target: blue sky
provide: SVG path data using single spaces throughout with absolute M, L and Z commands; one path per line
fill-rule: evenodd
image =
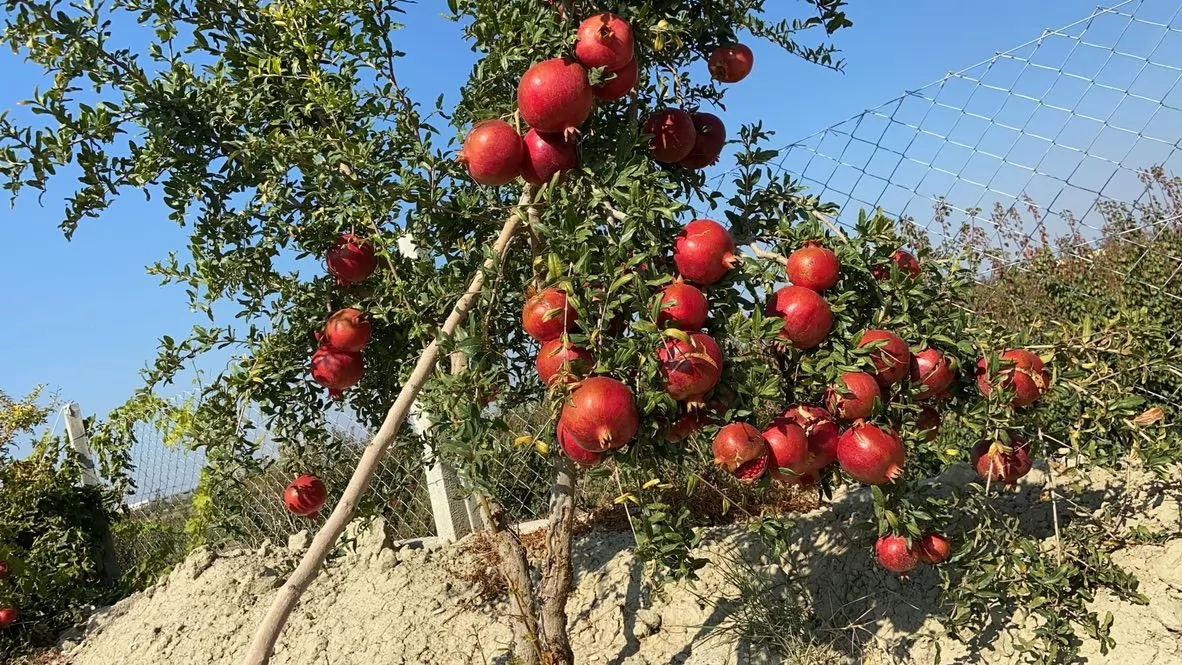
M 187 310 L 185 294 L 178 288 L 163 288 L 143 268 L 173 250 L 185 251 L 186 233 L 166 220 L 159 204 L 129 194 L 100 219 L 84 223 L 69 243 L 56 228 L 69 183 L 64 180 L 41 201 L 27 195 L 0 216 L 0 247 L 6 248 L 0 266 L 0 302 L 4 307 L 6 325 L 0 326 L 0 389 L 18 395 L 43 382 L 63 398 L 79 402 L 85 413 L 104 413 L 122 402 L 140 383 L 139 372 L 154 356 L 157 339 L 165 333 L 180 338 L 198 318 Z M 731 88 L 725 120 L 729 128 L 760 119 L 777 132 L 777 143 L 803 138 L 869 108 L 1040 35 L 1043 29 L 1067 24 L 1091 13 L 1095 0 L 952 2 L 945 0 L 851 1 L 848 11 L 856 26 L 837 37 L 848 62 L 846 74 L 836 74 L 775 52 L 765 44 L 752 43 L 757 61 L 752 76 Z M 442 92 L 452 101 L 474 58 L 455 26 L 438 15 L 436 2 L 413 6 L 404 22 L 413 27 L 396 35 L 397 45 L 408 54 L 399 76 L 428 105 Z M 32 94 L 41 73 L 7 51 L 0 56 L 6 83 L 0 91 L 0 107 L 24 115 L 15 105 Z M 191 387 L 173 386 L 178 395 Z

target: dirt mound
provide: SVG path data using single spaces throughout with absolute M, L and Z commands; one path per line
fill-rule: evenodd
M 507 665 L 510 636 L 504 600 L 486 600 L 480 580 L 489 561 L 473 554 L 470 541 L 445 547 L 391 548 L 382 522 L 354 530 L 343 545 L 349 553 L 335 560 L 308 590 L 278 643 L 274 665 L 458 665 Z M 789 569 L 772 560 L 742 528 L 710 529 L 700 554 L 717 562 L 743 560 L 772 583 L 792 576 L 809 590 L 841 653 L 828 651 L 805 662 L 932 663 L 938 650 L 944 663 L 1014 663 L 1012 635 L 1002 634 L 988 647 L 975 650 L 941 637 L 940 627 L 929 615 L 936 598 L 937 575 L 925 569 L 904 583 L 875 567 L 869 552 L 873 534 L 865 531 L 868 494 L 858 491 L 838 496 L 832 505 L 799 517 Z M 294 536 L 288 547 L 222 553 L 196 552 L 161 583 L 93 616 L 84 633 L 66 639 L 62 650 L 74 665 L 157 665 L 162 662 L 237 665 L 255 627 L 308 540 Z M 655 593 L 632 553 L 632 533 L 591 533 L 577 541 L 575 587 L 569 605 L 577 662 L 610 665 L 722 664 L 776 661 L 738 657 L 744 646 L 708 636 L 711 626 L 725 620 L 736 593 L 723 564 L 706 566 L 697 584 L 672 584 Z M 1095 609 L 1114 613 L 1115 653 L 1100 658 L 1095 643 L 1084 646 L 1090 662 L 1136 665 L 1182 664 L 1182 538 L 1120 551 L 1115 558 L 1138 574 L 1149 606 L 1131 606 L 1101 595 Z M 1176 487 L 1164 488 L 1140 475 L 1135 481 L 1103 475 L 1090 483 L 1097 511 L 1134 502 L 1144 523 L 1176 529 L 1181 528 Z M 1036 519 L 1049 519 L 1039 500 L 1046 476 L 1035 470 L 1011 500 Z

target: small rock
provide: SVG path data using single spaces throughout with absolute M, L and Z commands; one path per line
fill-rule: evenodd
M 289 536 L 287 545 L 288 550 L 295 552 L 302 552 L 309 547 L 311 540 L 311 536 L 307 530 L 303 530 Z
M 639 610 L 636 615 L 637 623 L 635 634 L 639 638 L 654 634 L 660 631 L 662 624 L 662 615 L 654 609 Z M 644 627 L 644 635 L 641 634 L 641 627 Z
M 189 556 L 188 562 L 190 567 L 191 579 L 196 579 L 211 566 L 218 556 L 212 552 L 205 549 L 199 549 Z
M 1182 602 L 1169 600 L 1164 598 L 1159 598 L 1150 603 L 1150 608 L 1160 623 L 1169 631 L 1175 633 L 1182 633 Z

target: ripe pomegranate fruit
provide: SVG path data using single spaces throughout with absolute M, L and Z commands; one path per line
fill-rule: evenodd
M 10 573 L 10 568 L 8 563 L 4 560 L 0 560 L 0 581 L 8 577 Z
M 695 140 L 692 148 L 687 156 L 678 162 L 682 166 L 695 169 L 699 169 L 716 164 L 726 141 L 726 130 L 722 120 L 712 113 L 696 112 L 690 115 L 695 127 Z
M 936 399 L 947 392 L 956 378 L 956 372 L 951 361 L 947 356 L 937 349 L 930 347 L 913 354 L 910 364 L 910 377 L 913 384 L 917 384 L 922 388 L 913 395 L 916 400 L 929 400 Z
M 682 414 L 667 427 L 665 432 L 666 440 L 672 443 L 682 442 L 707 423 L 707 419 L 700 410 Z
M 560 338 L 543 343 L 536 357 L 536 368 L 539 376 L 544 384 L 550 386 L 557 380 L 566 383 L 574 382 L 589 372 L 593 367 L 595 362 L 592 354 L 587 350 L 576 346 Z
M 725 83 L 736 83 L 745 78 L 750 72 L 753 66 L 753 54 L 750 48 L 741 44 L 717 46 L 708 58 L 708 68 L 713 79 Z
M 895 433 L 865 422 L 859 422 L 842 434 L 837 444 L 837 459 L 843 470 L 859 481 L 871 485 L 879 485 L 889 483 L 902 474 L 905 458 L 904 448 L 900 439 Z
M 712 448 L 715 464 L 742 481 L 753 482 L 759 479 L 766 471 L 769 460 L 769 453 L 766 442 L 759 430 L 747 423 L 731 423 L 720 428 L 713 441 Z
M 836 384 L 829 386 L 826 391 L 826 403 L 830 412 L 839 418 L 846 420 L 855 420 L 867 418 L 873 413 L 875 401 L 882 398 L 880 388 L 874 377 L 864 372 L 845 372 L 839 378 Z
M 522 177 L 529 183 L 538 186 L 549 183 L 556 174 L 564 173 L 578 166 L 579 160 L 576 142 L 572 139 L 567 139 L 561 134 L 543 133 L 531 128 L 523 138 L 523 154 L 520 168 Z
M 566 431 L 563 423 L 560 419 L 556 431 L 556 437 L 564 453 L 579 467 L 591 467 L 600 463 L 604 457 L 603 453 L 588 451 L 579 446 L 574 440 Z
M 693 149 L 696 139 L 696 131 L 693 119 L 687 112 L 679 109 L 665 109 L 652 114 L 646 121 L 643 132 L 651 136 L 648 143 L 648 148 L 656 161 L 668 164 L 676 163 L 686 158 Z
M 585 19 L 578 28 L 574 52 L 575 58 L 587 69 L 602 67 L 609 71 L 614 71 L 633 59 L 633 36 L 630 23 L 615 14 L 605 12 Z
M 372 326 L 366 314 L 354 308 L 346 308 L 337 311 L 330 316 L 326 323 L 323 337 L 327 345 L 344 352 L 355 353 L 360 352 L 370 340 L 372 335 Z
M 781 482 L 801 476 L 800 469 L 804 469 L 810 457 L 808 437 L 803 427 L 788 419 L 780 417 L 773 420 L 762 434 L 766 442 L 770 456 L 770 474 L 773 479 Z
M 639 428 L 639 414 L 631 388 L 611 377 L 595 376 L 578 383 L 561 411 L 560 422 L 564 423 L 565 431 L 574 443 L 585 450 L 598 453 L 625 446 L 635 437 Z
M 862 333 L 857 343 L 858 348 L 865 347 L 880 341 L 885 342 L 871 351 L 869 355 L 875 367 L 875 377 L 880 385 L 885 388 L 897 383 L 908 375 L 910 367 L 910 350 L 906 342 L 893 332 L 879 329 L 870 329 Z
M 814 291 L 801 286 L 789 285 L 777 290 L 765 308 L 766 315 L 779 317 L 784 320 L 784 325 L 779 334 L 780 338 L 798 349 L 814 348 L 823 342 L 829 334 L 833 322 L 831 310 L 827 302 Z
M 890 256 L 890 261 L 896 265 L 900 271 L 912 277 L 916 277 L 920 274 L 921 268 L 917 258 L 909 252 L 902 249 L 898 249 Z M 872 275 L 879 280 L 889 280 L 891 273 L 889 264 L 878 264 L 872 268 Z
M 591 115 L 593 97 L 586 69 L 573 59 L 555 58 L 534 64 L 523 76 L 518 85 L 518 107 L 522 118 L 534 129 L 540 132 L 570 135 Z
M 804 466 L 793 469 L 803 475 L 822 469 L 836 459 L 836 452 L 839 439 L 839 429 L 837 423 L 829 412 L 819 406 L 803 404 L 792 404 L 779 417 L 792 422 L 803 428 L 808 436 L 810 457 Z
M 474 125 L 466 139 L 457 159 L 467 166 L 469 174 L 475 182 L 483 185 L 494 186 L 504 185 L 516 178 L 520 171 L 524 148 L 521 137 L 510 124 L 502 120 L 496 119 L 482 121 Z
M 1050 375 L 1041 359 L 1036 354 L 1024 349 L 1010 349 L 1001 354 L 998 372 L 992 379 L 988 376 L 988 360 L 984 358 L 978 361 L 976 368 L 976 380 L 982 395 L 989 396 L 993 385 L 999 385 L 1005 390 L 1013 390 L 1013 396 L 1010 403 L 1012 407 L 1023 407 L 1034 403 L 1049 389 Z
M 927 441 L 935 440 L 939 435 L 939 429 L 942 421 L 939 412 L 935 409 L 929 406 L 923 406 L 917 419 L 917 428 Z
M 679 272 L 686 279 L 704 286 L 713 284 L 721 279 L 739 260 L 734 240 L 728 230 L 716 221 L 708 219 L 695 219 L 687 224 L 676 238 L 673 254 L 673 258 Z
M 0 629 L 5 629 L 11 626 L 17 619 L 19 615 L 18 611 L 16 609 L 9 607 L 0 608 Z
M 666 339 L 657 353 L 661 363 L 661 371 L 666 381 L 666 390 L 675 400 L 686 401 L 688 406 L 699 406 L 704 404 L 704 395 L 718 383 L 724 363 L 722 353 L 714 339 L 708 335 L 700 332 L 689 332 L 687 341 L 671 338 Z
M 283 494 L 283 501 L 288 511 L 298 516 L 310 516 L 318 512 L 323 506 L 327 497 L 327 491 L 324 482 L 315 475 L 307 474 L 300 475 L 288 485 Z
M 639 77 L 639 67 L 636 60 L 632 59 L 620 68 L 605 73 L 606 80 L 597 85 L 593 86 L 592 91 L 595 98 L 602 101 L 613 101 L 623 98 L 634 89 Z
M 338 285 L 342 285 L 361 281 L 371 276 L 376 269 L 377 261 L 373 245 L 366 239 L 351 233 L 340 235 L 333 247 L 328 250 L 326 257 L 326 261 L 329 272 L 336 277 Z
M 522 315 L 522 325 L 526 333 L 539 342 L 547 342 L 559 338 L 563 333 L 574 329 L 577 322 L 577 313 L 568 303 L 566 294 L 557 288 L 545 288 L 526 301 Z
M 918 545 L 918 558 L 923 563 L 931 565 L 937 565 L 947 560 L 951 554 L 951 543 L 943 534 L 937 533 L 930 533 L 923 536 Z
M 686 283 L 680 278 L 676 278 L 674 282 L 664 288 L 661 295 L 662 308 L 658 316 L 658 324 L 689 331 L 701 329 L 705 323 L 708 312 L 708 303 L 703 293 L 695 287 Z
M 789 280 L 792 284 L 820 292 L 833 287 L 838 280 L 840 267 L 839 260 L 833 251 L 815 242 L 809 242 L 790 254 L 786 263 L 786 272 Z
M 322 386 L 329 389 L 329 395 L 334 399 L 339 399 L 344 391 L 356 384 L 364 374 L 364 362 L 361 354 L 347 352 L 328 346 L 321 346 L 313 354 L 311 360 L 311 373 L 314 380 Z
M 971 462 L 981 479 L 990 482 L 1001 482 L 1008 486 L 1012 486 L 1032 469 L 1032 463 L 1029 453 L 1028 441 L 1014 436 L 1008 448 L 1000 442 L 981 441 L 974 445 L 970 454 Z
M 875 550 L 877 561 L 884 569 L 897 574 L 904 575 L 914 569 L 920 562 L 919 546 L 909 546 L 905 538 L 895 535 L 885 535 L 879 537 L 875 544 Z

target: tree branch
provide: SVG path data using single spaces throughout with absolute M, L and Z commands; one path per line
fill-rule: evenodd
M 493 254 L 474 275 L 467 290 L 458 300 L 434 340 L 424 350 L 374 438 L 367 447 L 340 500 L 312 543 L 299 565 L 278 593 L 267 614 L 257 630 L 243 661 L 244 665 L 266 665 L 269 661 L 278 636 L 302 594 L 315 578 L 333 546 L 353 516 L 360 500 L 367 490 L 374 474 L 404 421 L 414 400 L 436 367 L 439 354 L 438 341 L 453 334 L 464 320 L 480 295 L 487 271 L 491 271 L 503 258 L 509 244 L 520 224 L 520 213 L 514 212 L 505 222 L 493 246 Z M 528 189 L 522 196 L 521 205 L 531 204 L 531 193 Z
M 572 582 L 571 552 L 574 511 L 575 468 L 570 459 L 561 453 L 555 457 L 546 557 L 544 564 L 540 591 L 542 640 L 542 651 L 544 662 L 555 665 L 573 665 L 574 659 L 567 630 L 568 622 L 566 607 Z

